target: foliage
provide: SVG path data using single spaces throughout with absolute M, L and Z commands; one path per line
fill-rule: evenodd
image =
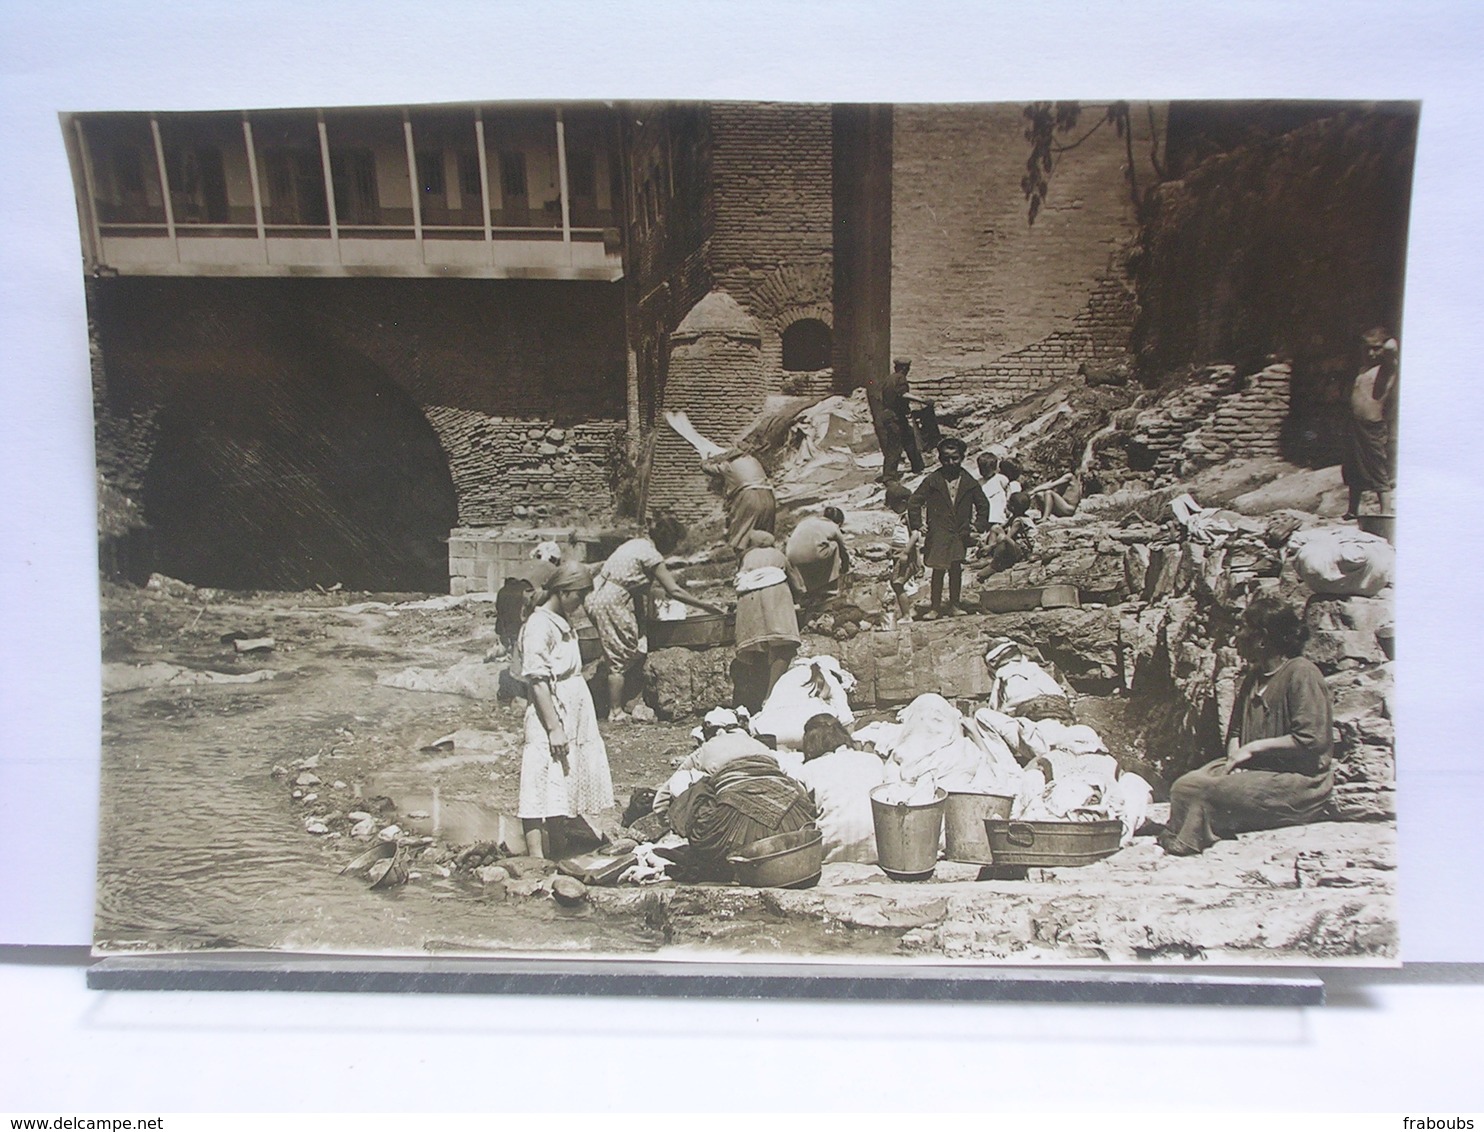
M 1025 138 L 1031 145 L 1021 186 L 1028 203 L 1028 224 L 1033 225 L 1046 199 L 1051 175 L 1060 156 L 1077 148 L 1106 126 L 1110 126 L 1124 143 L 1126 159 L 1124 169 L 1132 203 L 1137 207 L 1141 205 L 1133 148 L 1133 132 L 1130 102 L 1116 101 L 1105 105 L 1085 107 L 1078 101 L 1029 103 L 1022 112 L 1026 121 Z M 1159 143 L 1152 107 L 1148 111 L 1151 142 L 1149 158 L 1157 180 L 1166 176 L 1159 155 Z M 1092 126 L 1074 140 L 1065 141 L 1084 118 L 1084 110 L 1099 111 L 1099 116 Z

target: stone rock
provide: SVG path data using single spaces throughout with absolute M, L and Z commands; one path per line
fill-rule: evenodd
M 306 770 L 295 779 L 295 785 L 302 787 L 312 787 L 321 784 L 322 780 L 316 775 Z
M 1124 556 L 1124 583 L 1128 593 L 1140 596 L 1144 591 L 1151 563 L 1151 553 L 1148 544 L 1136 543 L 1127 547 Z
M 542 858 L 526 856 L 516 856 L 502 860 L 500 864 L 509 874 L 513 878 L 520 880 L 550 876 L 556 872 L 556 865 L 553 861 Z
M 668 720 L 701 714 L 720 704 L 731 704 L 733 696 L 731 666 L 736 651 L 729 648 L 698 649 L 670 648 L 650 653 L 645 666 L 645 698 L 661 719 Z
M 1388 659 L 1374 631 L 1327 631 L 1311 633 L 1303 653 L 1327 674 L 1381 664 Z
M 378 835 L 378 839 L 384 842 L 389 842 L 394 841 L 401 835 L 402 831 L 400 827 L 394 824 L 386 827 L 381 830 Z
M 1391 628 L 1393 621 L 1393 603 L 1389 597 L 1376 597 L 1325 595 L 1316 594 L 1309 598 L 1304 611 L 1305 622 L 1312 632 L 1356 631 L 1377 633 Z
M 1396 815 L 1396 798 L 1394 789 L 1369 783 L 1336 784 L 1327 810 L 1335 819 L 1343 821 L 1370 821 L 1394 819 Z
M 369 840 L 375 831 L 375 821 L 369 816 L 353 824 L 350 832 L 354 838 L 362 840 Z
M 551 888 L 553 896 L 558 903 L 567 907 L 573 907 L 581 904 L 588 899 L 588 888 L 580 881 L 575 878 L 563 875 L 558 875 L 552 879 Z
M 357 810 L 346 813 L 347 819 L 353 822 L 359 822 L 371 819 L 373 815 L 371 813 L 361 810 Z
M 496 884 L 503 884 L 512 878 L 510 871 L 502 865 L 488 865 L 474 869 L 474 874 L 484 886 L 488 886 Z
M 503 886 L 509 895 L 525 898 L 533 897 L 539 893 L 550 891 L 551 881 L 550 877 L 534 876 L 525 876 L 510 880 Z
M 324 821 L 316 817 L 311 817 L 306 819 L 304 828 L 307 833 L 318 835 L 323 835 L 330 832 L 329 827 Z
M 1177 545 L 1150 547 L 1150 561 L 1146 576 L 1144 590 L 1141 596 L 1144 602 L 1151 603 L 1164 599 L 1174 593 L 1176 573 L 1181 559 L 1181 548 Z
M 301 802 L 307 804 L 318 800 L 319 796 L 317 792 L 310 792 L 302 797 Z
M 633 838 L 621 837 L 612 841 L 607 847 L 606 852 L 613 855 L 621 855 L 625 853 L 631 852 L 636 848 L 638 843 Z

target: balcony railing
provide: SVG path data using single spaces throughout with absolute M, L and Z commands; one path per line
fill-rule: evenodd
M 430 207 L 425 218 L 410 114 L 401 113 L 412 207 L 387 210 L 361 206 L 343 223 L 337 215 L 337 181 L 323 112 L 315 112 L 324 197 L 314 210 L 313 223 L 282 223 L 281 206 L 266 201 L 250 115 L 241 114 L 241 134 L 247 157 L 253 207 L 218 204 L 214 210 L 229 214 L 207 222 L 174 185 L 157 115 L 148 115 L 155 160 L 151 175 L 160 199 L 151 205 L 138 198 L 126 208 L 99 200 L 83 120 L 73 118 L 90 246 L 90 266 L 101 273 L 241 275 L 316 274 L 452 275 L 616 280 L 623 275 L 619 236 L 615 226 L 574 226 L 574 220 L 609 221 L 616 213 L 580 198 L 575 204 L 568 195 L 564 125 L 560 108 L 553 119 L 560 180 L 560 198 L 549 202 L 540 224 L 500 224 L 500 207 L 492 205 L 482 112 L 473 112 L 480 170 L 480 195 L 462 209 Z M 365 222 L 387 212 L 413 222 Z

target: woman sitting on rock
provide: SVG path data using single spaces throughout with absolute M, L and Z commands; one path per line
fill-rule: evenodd
M 1239 688 L 1228 733 L 1227 755 L 1178 778 L 1171 788 L 1171 810 L 1166 832 L 1159 841 L 1167 853 L 1190 856 L 1239 833 L 1305 824 L 1318 819 L 1332 793 L 1333 700 L 1320 670 L 1301 654 L 1308 632 L 1297 612 L 1275 597 L 1258 597 L 1246 609 L 1236 639 L 1237 650 L 1250 665 Z

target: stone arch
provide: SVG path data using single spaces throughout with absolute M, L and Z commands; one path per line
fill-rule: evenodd
M 281 281 L 116 279 L 98 291 L 99 334 L 110 391 L 124 403 L 154 406 L 152 449 L 141 457 L 139 498 L 148 527 L 130 556 L 129 575 L 157 571 L 200 585 L 237 589 L 298 589 L 340 583 L 349 589 L 441 591 L 447 586 L 447 535 L 458 514 L 447 458 L 418 402 L 381 365 L 316 331 L 300 313 L 301 294 Z
M 766 273 L 749 289 L 748 308 L 757 320 L 761 336 L 760 347 L 762 361 L 771 391 L 778 391 L 788 375 L 783 366 L 783 334 L 787 327 L 803 319 L 816 319 L 833 330 L 833 279 L 831 263 L 827 260 L 822 263 L 803 265 L 783 264 Z

